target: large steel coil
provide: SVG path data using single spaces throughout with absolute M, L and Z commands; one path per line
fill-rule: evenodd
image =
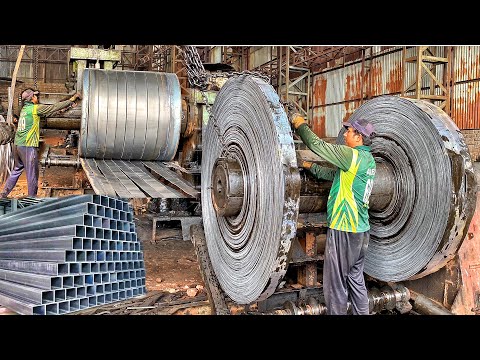
M 395 281 L 412 280 L 425 276 L 438 270 L 454 257 L 466 234 L 475 208 L 476 196 L 476 182 L 469 152 L 461 132 L 447 114 L 438 107 L 426 101 L 392 96 L 382 96 L 366 102 L 351 115 L 349 121 L 359 118 L 368 118 L 374 125 L 377 136 L 373 139 L 372 152 L 378 165 L 381 164 L 383 174 L 391 174 L 382 181 L 382 187 L 390 187 L 389 192 L 391 196 L 389 203 L 380 204 L 371 199 L 370 209 L 371 237 L 365 263 L 365 272 L 374 278 L 385 281 Z M 342 128 L 337 139 L 338 143 L 344 143 Z
M 203 136 L 202 175 L 201 179 L 203 220 L 208 251 L 218 281 L 228 296 L 237 303 L 244 304 L 267 298 L 274 292 L 287 270 L 287 257 L 292 239 L 295 235 L 299 204 L 300 182 L 294 144 L 288 119 L 276 93 L 269 84 L 258 78 L 243 75 L 228 79 L 218 94 L 212 109 L 213 119 L 209 120 Z
M 154 72 L 120 71 L 97 69 L 85 69 L 83 77 L 83 93 L 81 127 L 79 153 L 82 157 L 99 159 L 148 160 L 171 161 L 174 157 L 179 143 L 181 123 L 181 100 L 179 80 L 175 74 Z

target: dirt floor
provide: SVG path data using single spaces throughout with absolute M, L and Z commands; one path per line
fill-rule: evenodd
M 182 240 L 181 228 L 161 229 L 157 230 L 156 242 L 154 244 L 151 239 L 152 229 L 152 221 L 143 215 L 141 216 L 135 216 L 135 222 L 137 226 L 137 234 L 142 243 L 143 247 L 146 276 L 146 283 L 147 291 L 154 290 L 159 290 L 172 292 L 189 289 L 202 289 L 204 285 L 198 266 L 197 258 L 192 242 Z
M 102 306 L 85 313 L 91 314 L 166 315 L 196 315 L 211 314 L 211 310 L 198 265 L 196 253 L 192 242 L 183 240 L 180 227 L 157 229 L 157 235 L 154 243 L 152 237 L 152 220 L 144 215 L 136 215 L 134 220 L 137 226 L 137 235 L 142 244 L 146 276 L 146 282 L 147 294 L 137 299 L 123 301 L 116 304 Z
M 156 238 L 152 240 L 152 220 L 146 215 L 135 215 L 134 220 L 136 224 L 137 235 L 142 244 L 146 276 L 146 282 L 147 294 L 116 303 L 99 306 L 75 313 L 81 315 L 213 315 L 212 310 L 200 271 L 194 246 L 192 242 L 183 240 L 180 227 L 157 227 Z M 226 298 L 228 310 L 231 315 L 237 315 L 246 314 L 246 308 L 241 305 L 235 304 Z M 250 310 L 255 311 L 255 305 Z
M 152 220 L 145 215 L 135 215 L 134 220 L 136 224 L 137 235 L 142 244 L 146 276 L 146 282 L 147 294 L 142 296 L 115 303 L 92 308 L 79 312 L 80 315 L 211 315 L 211 310 L 200 272 L 194 247 L 191 241 L 182 240 L 181 228 L 158 228 L 155 243 L 152 238 Z

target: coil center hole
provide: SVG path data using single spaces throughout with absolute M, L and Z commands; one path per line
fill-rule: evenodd
M 218 216 L 223 216 L 225 217 L 238 215 L 242 209 L 244 192 L 243 183 L 243 176 L 240 165 L 237 161 L 232 159 L 218 158 L 216 161 L 212 171 L 212 201 Z

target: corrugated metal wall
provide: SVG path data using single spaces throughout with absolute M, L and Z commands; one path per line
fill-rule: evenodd
M 480 86 L 479 82 L 480 76 L 480 46 L 457 46 L 454 52 L 454 82 L 452 100 L 451 116 L 460 129 L 480 129 Z
M 38 63 L 38 75 L 37 79 L 39 82 L 56 83 L 64 83 L 67 79 L 68 66 L 67 62 L 63 63 L 49 63 L 47 59 L 47 62 Z M 17 79 L 23 81 L 32 82 L 34 78 L 34 67 L 32 62 L 27 62 L 23 60 L 20 66 L 17 75 Z M 14 53 L 15 61 L 10 61 L 0 60 L 0 77 L 11 77 L 15 66 L 15 62 L 18 50 Z M 33 47 L 26 47 L 23 59 L 33 59 Z M 7 49 L 4 47 L 0 47 L 0 59 L 11 58 L 12 54 L 7 54 Z
M 381 47 L 372 47 L 374 59 L 365 61 L 363 75 L 362 74 L 362 62 L 357 62 L 343 67 L 318 74 L 313 77 L 312 84 L 312 116 L 312 128 L 319 136 L 330 137 L 336 137 L 341 127 L 341 123 L 346 120 L 362 103 L 362 93 L 365 101 L 367 93 L 369 98 L 382 95 L 400 95 L 403 88 L 407 95 L 412 95 L 414 91 L 406 91 L 416 80 L 416 62 L 406 64 L 406 72 L 404 77 L 402 46 L 380 52 Z M 458 47 L 456 52 L 463 51 L 463 59 L 467 58 L 467 65 L 463 66 L 470 69 L 465 72 L 478 81 L 480 75 L 480 47 L 475 47 L 475 51 L 465 52 L 465 47 Z M 455 85 L 454 90 L 459 93 L 457 101 L 463 96 L 465 104 L 471 103 L 478 104 L 477 99 L 479 91 L 473 91 L 475 95 Z M 429 94 L 431 82 L 429 76 L 424 76 L 422 80 L 423 94 Z M 445 57 L 445 47 L 431 47 L 436 57 Z M 439 79 L 444 79 L 443 66 L 436 66 L 435 76 Z M 413 47 L 406 50 L 406 58 L 417 55 L 418 47 Z M 463 122 L 458 119 L 465 118 L 463 113 L 455 120 L 461 129 Z M 478 112 L 478 107 L 463 105 L 472 111 Z M 435 88 L 435 95 L 442 95 L 441 88 Z M 480 123 L 474 119 L 470 122 L 480 128 Z M 478 89 L 478 83 L 474 86 L 470 84 L 470 88 Z M 466 93 L 471 97 L 465 100 Z M 461 109 L 457 109 L 457 114 Z

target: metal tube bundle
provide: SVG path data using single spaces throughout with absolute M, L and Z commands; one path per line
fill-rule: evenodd
M 128 71 L 120 71 L 97 69 L 85 69 L 83 77 L 83 95 L 79 153 L 81 157 L 101 159 L 148 160 L 171 161 L 174 157 L 179 143 L 181 123 L 181 100 L 179 80 L 175 74 L 154 72 Z
M 206 127 L 203 140 L 202 170 L 201 187 L 203 220 L 209 256 L 219 282 L 224 290 L 232 300 L 242 304 L 266 298 L 273 293 L 286 272 L 288 254 L 291 242 L 295 235 L 299 204 L 300 178 L 297 167 L 295 149 L 287 117 L 276 93 L 270 85 L 258 78 L 243 75 L 228 80 L 217 95 L 212 111 L 213 116 Z
M 90 307 L 125 299 L 146 293 L 143 255 L 133 221 L 133 213 L 127 201 L 96 195 L 84 195 L 49 200 L 0 216 L 0 304 L 5 306 L 21 314 L 62 314 L 72 312 Z
M 373 139 L 372 152 L 378 165 L 385 165 L 390 169 L 394 181 L 383 179 L 383 184 L 389 184 L 392 196 L 390 202 L 381 207 L 374 202 L 370 205 L 371 238 L 366 256 L 365 271 L 368 275 L 383 281 L 397 281 L 417 279 L 436 271 L 445 265 L 457 252 L 465 236 L 475 208 L 476 196 L 476 182 L 469 152 L 461 133 L 452 120 L 440 108 L 426 101 L 392 96 L 382 96 L 366 102 L 351 115 L 349 121 L 365 117 L 374 124 L 377 136 Z M 338 142 L 343 143 L 343 129 L 338 136 Z

